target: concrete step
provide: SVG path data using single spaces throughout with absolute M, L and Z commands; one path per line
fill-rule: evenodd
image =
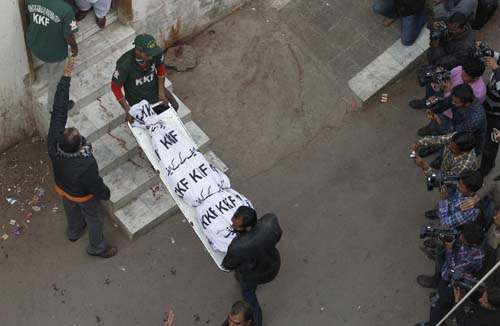
M 100 138 L 93 142 L 94 155 L 98 163 L 100 172 L 103 177 L 130 159 L 134 157 L 140 152 L 140 148 L 126 123 L 122 123 L 117 127 L 101 136 Z M 204 152 L 208 150 L 210 139 L 192 120 L 184 124 L 188 132 L 191 136 L 201 152 Z
M 403 46 L 400 39 L 397 41 L 383 53 L 350 80 L 348 83 L 351 89 L 362 103 L 366 101 L 387 85 L 394 81 L 405 71 L 412 68 L 414 64 L 419 63 L 421 58 L 426 52 L 429 47 L 429 30 L 425 27 L 416 42 L 410 46 Z
M 179 211 L 176 203 L 166 188 L 162 183 L 158 183 L 140 195 L 135 199 L 120 209 L 111 214 L 116 221 L 122 228 L 130 239 L 134 239 L 150 230 L 167 218 L 173 215 Z M 208 161 L 222 169 L 228 169 L 225 165 L 220 166 L 221 160 L 211 151 L 205 154 Z
M 93 63 L 109 55 L 114 51 L 121 48 L 132 44 L 135 36 L 135 31 L 130 27 L 117 22 L 108 26 L 103 30 L 91 35 L 80 43 L 78 43 L 79 47 L 79 53 L 75 61 L 75 73 L 84 70 Z M 35 69 L 38 70 L 44 65 L 43 61 L 36 59 L 34 63 L 35 65 Z M 43 86 L 37 85 L 38 89 Z
M 109 212 L 116 211 L 136 198 L 147 190 L 160 182 L 160 179 L 158 174 L 153 168 L 149 162 L 139 155 L 130 159 L 122 165 L 112 171 L 104 177 L 104 181 L 111 191 L 111 197 L 109 202 L 107 203 Z
M 97 98 L 97 100 L 78 110 L 76 114 L 70 114 L 67 125 L 69 127 L 75 127 L 79 129 L 82 135 L 85 135 L 89 141 L 93 142 L 106 133 L 110 131 L 125 121 L 126 116 L 125 112 L 117 101 L 113 93 L 109 91 L 101 97 Z M 191 118 L 191 112 L 184 103 L 183 103 L 174 95 L 179 103 L 178 114 L 181 120 L 185 123 L 189 122 Z

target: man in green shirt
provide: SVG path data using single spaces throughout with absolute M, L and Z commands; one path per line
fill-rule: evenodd
M 155 108 L 156 113 L 160 113 L 169 108 L 169 103 L 177 112 L 178 104 L 173 96 L 165 87 L 165 83 L 166 69 L 163 63 L 163 57 L 162 50 L 157 44 L 153 36 L 146 34 L 139 34 L 134 41 L 135 48 L 122 55 L 117 62 L 116 69 L 112 78 L 112 91 L 123 109 L 128 113 L 131 105 L 132 106 L 145 99 L 152 104 L 163 101 L 162 105 Z M 132 117 L 128 115 L 128 122 L 133 121 Z M 121 92 L 123 87 L 125 95 Z
M 68 44 L 71 48 L 72 56 L 76 57 L 78 53 L 78 48 L 74 33 L 78 31 L 78 27 L 75 18 L 74 12 L 71 6 L 62 0 L 27 0 L 27 13 L 29 17 L 29 23 L 26 38 L 27 44 L 33 55 L 45 62 L 38 77 L 47 81 L 48 87 L 48 97 L 47 112 L 52 111 L 53 100 L 59 79 L 63 72 L 65 60 L 68 56 Z

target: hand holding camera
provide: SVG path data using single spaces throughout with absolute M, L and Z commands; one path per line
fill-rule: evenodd
M 447 186 L 443 184 L 442 186 L 441 184 L 440 191 L 440 196 L 441 200 L 445 200 L 448 199 L 448 191 Z

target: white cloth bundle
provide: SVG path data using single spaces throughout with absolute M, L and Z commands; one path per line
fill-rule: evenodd
M 191 139 L 177 124 L 161 120 L 148 102 L 144 100 L 133 106 L 129 112 L 135 119 L 134 126 L 148 129 L 151 137 L 152 145 L 157 157 L 160 171 L 164 177 L 162 179 L 173 192 L 172 196 L 176 196 L 195 209 L 197 221 L 201 226 L 210 245 L 215 249 L 222 252 L 226 252 L 228 247 L 235 235 L 231 227 L 231 219 L 237 208 L 244 205 L 252 207 L 249 200 L 231 188 L 230 181 L 228 177 L 216 167 L 208 162 Z

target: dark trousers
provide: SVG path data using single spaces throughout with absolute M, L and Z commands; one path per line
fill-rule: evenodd
M 103 228 L 104 216 L 101 204 L 96 198 L 84 203 L 76 203 L 63 198 L 63 204 L 66 215 L 68 225 L 67 230 L 67 235 L 70 240 L 75 240 L 79 238 L 84 231 L 86 225 L 88 226 L 89 232 L 89 245 L 87 249 L 87 252 L 94 255 L 102 253 L 107 249 L 108 245 L 103 235 Z
M 240 285 L 242 294 L 242 299 L 251 305 L 254 311 L 255 321 L 253 325 L 258 326 L 262 326 L 262 312 L 256 295 L 257 283 L 240 281 Z
M 498 152 L 499 144 L 492 141 L 491 138 L 491 133 L 493 128 L 500 129 L 500 116 L 493 115 L 489 114 L 486 114 L 487 118 L 487 129 L 485 142 L 483 150 L 483 154 L 481 162 L 480 172 L 484 176 L 488 175 L 495 166 L 496 157 Z
M 454 305 L 454 299 L 453 290 L 449 283 L 443 280 L 442 279 L 439 283 L 437 290 L 437 298 L 432 300 L 430 312 L 429 326 L 435 326 L 451 309 Z

